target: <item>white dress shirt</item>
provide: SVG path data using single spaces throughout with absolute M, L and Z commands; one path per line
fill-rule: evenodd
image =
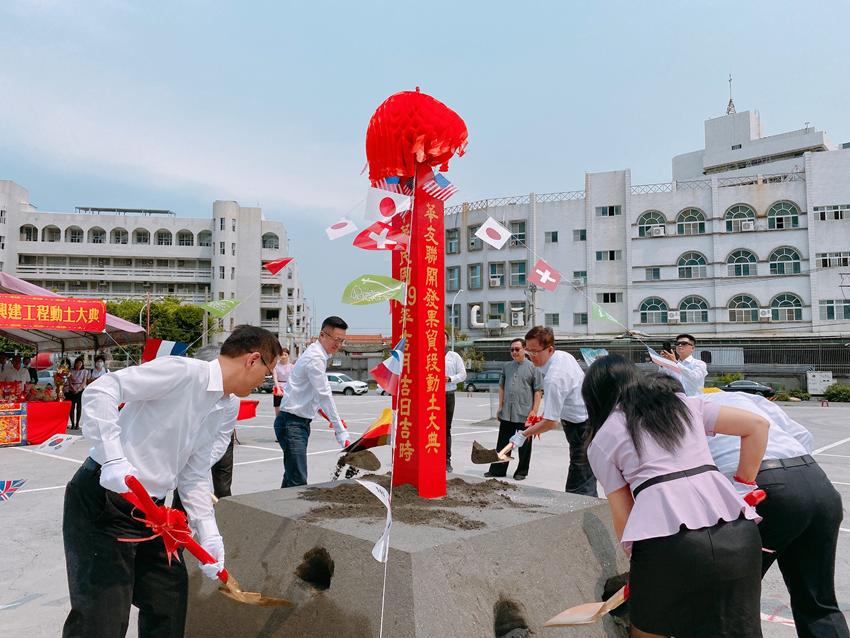
M 93 443 L 89 455 L 101 465 L 114 459 L 125 458 L 139 471 L 138 479 L 154 498 L 164 498 L 169 490 L 177 488 L 191 523 L 202 538 L 218 534 L 212 503 L 211 467 L 222 455 L 234 429 L 240 401 L 232 395 L 224 395 L 221 367 L 217 359 L 209 362 L 183 357 L 158 357 L 145 364 L 109 373 L 97 379 L 87 387 L 82 399 L 82 434 Z M 118 406 L 123 402 L 124 406 L 119 413 Z
M 705 379 L 707 375 L 707 367 L 704 362 L 691 356 L 675 363 L 679 368 L 679 374 L 658 365 L 660 371 L 676 379 L 681 382 L 687 396 L 698 396 L 703 394 Z
M 16 370 L 12 364 L 8 364 L 4 370 L 0 374 L 0 381 L 5 382 L 19 382 L 23 384 L 31 383 L 31 377 L 28 369 L 23 367 Z
M 581 393 L 581 388 L 584 378 L 584 373 L 574 357 L 568 353 L 561 351 L 555 351 L 545 365 L 540 368 L 544 375 L 543 386 L 543 401 L 542 410 L 539 414 L 545 419 L 554 421 L 565 420 L 572 423 L 580 423 L 586 421 L 588 417 L 587 411 Z
M 780 408 L 773 403 L 762 397 L 739 392 L 718 392 L 701 395 L 698 400 L 713 404 L 741 409 L 760 415 L 770 422 L 767 447 L 763 459 L 779 459 L 796 457 L 811 453 L 813 445 L 812 435 L 805 427 L 794 421 Z M 708 438 L 709 448 L 716 465 L 720 471 L 730 477 L 735 474 L 739 460 L 741 439 L 737 436 L 717 434 Z
M 333 425 L 335 432 L 340 433 L 344 428 L 333 398 L 326 371 L 330 356 L 317 340 L 301 354 L 290 372 L 289 379 L 284 388 L 284 396 L 281 406 L 281 410 L 300 417 L 311 420 L 317 416 L 319 408 L 323 409 Z
M 445 391 L 448 392 L 456 391 L 458 383 L 465 381 L 467 377 L 467 372 L 462 358 L 457 352 L 450 350 L 445 354 L 445 376 L 451 380 L 446 383 Z

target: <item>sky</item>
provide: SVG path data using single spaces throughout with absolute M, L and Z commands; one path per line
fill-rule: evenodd
M 807 121 L 838 143 L 850 141 L 850 58 L 846 42 L 850 5 L 847 1 L 798 2 L 772 1 L 579 2 L 435 1 L 410 10 L 400 3 L 171 0 L 3 0 L 0 4 L 0 177 L 23 185 L 41 211 L 71 211 L 78 205 L 169 209 L 181 216 L 210 217 L 213 200 L 235 200 L 246 206 L 261 206 L 266 218 L 284 222 L 314 316 L 342 315 L 353 333 L 390 331 L 386 304 L 356 308 L 339 302 L 346 283 L 361 273 L 389 274 L 388 254 L 355 249 L 346 239 L 329 242 L 322 229 L 347 214 L 358 214 L 366 193 L 364 134 L 373 111 L 390 94 L 419 87 L 460 113 L 470 130 L 466 156 L 452 160 L 448 176 L 461 190 L 448 204 L 494 197 L 583 189 L 585 172 L 631 168 L 633 184 L 670 181 L 672 156 L 703 147 L 703 120 L 725 113 L 731 72 L 737 111 L 760 110 L 764 135 L 802 128 Z

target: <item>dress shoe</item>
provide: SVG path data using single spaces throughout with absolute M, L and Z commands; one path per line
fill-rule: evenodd
M 521 474 L 516 474 L 512 477 L 517 481 L 521 481 L 526 479 L 527 475 Z
M 448 461 L 446 465 L 446 470 L 448 473 L 452 473 L 453 472 L 453 468 L 451 464 Z

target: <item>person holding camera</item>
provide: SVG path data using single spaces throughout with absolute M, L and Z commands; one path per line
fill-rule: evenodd
M 668 374 L 681 382 L 687 396 L 697 396 L 703 393 L 705 380 L 707 373 L 707 367 L 704 362 L 693 357 L 696 341 L 694 336 L 687 334 L 681 334 L 676 337 L 675 344 L 675 352 L 665 346 L 660 355 L 676 364 L 679 369 L 679 374 L 658 366 L 663 373 Z

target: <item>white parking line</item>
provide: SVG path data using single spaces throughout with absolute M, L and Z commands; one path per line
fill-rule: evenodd
M 829 454 L 827 453 L 820 453 L 819 456 L 833 457 L 840 458 L 850 458 L 850 455 Z
M 60 489 L 65 489 L 66 485 L 60 485 L 58 486 L 46 487 L 42 488 L 38 488 L 19 490 L 15 492 L 17 494 L 46 491 Z
M 845 443 L 850 442 L 850 437 L 845 438 L 836 442 L 817 449 L 812 452 L 813 455 L 821 454 L 827 450 L 837 447 Z
M 276 461 L 280 462 L 282 460 L 282 456 L 280 453 L 278 456 L 255 460 L 250 461 L 246 461 L 234 463 L 234 466 L 241 466 L 251 464 L 262 463 L 272 461 Z M 307 456 L 330 453 L 335 452 L 339 453 L 342 450 L 336 449 L 329 449 L 331 450 L 316 451 L 307 453 Z M 269 449 L 267 448 L 259 448 L 262 449 Z
M 11 449 L 32 454 L 34 454 L 65 461 L 73 463 L 80 465 L 83 463 L 83 460 L 76 459 L 59 456 L 55 454 L 42 452 L 35 450 L 31 450 L 21 447 L 13 447 L 9 449 Z
M 832 484 L 837 485 L 850 486 L 850 483 L 846 482 L 835 481 L 831 481 Z
M 492 429 L 483 430 L 479 430 L 470 432 L 461 432 L 453 433 L 452 435 L 453 437 L 465 435 L 469 435 L 483 433 L 493 433 L 494 429 L 490 428 Z
M 850 529 L 846 528 L 839 528 L 841 532 L 850 533 Z

